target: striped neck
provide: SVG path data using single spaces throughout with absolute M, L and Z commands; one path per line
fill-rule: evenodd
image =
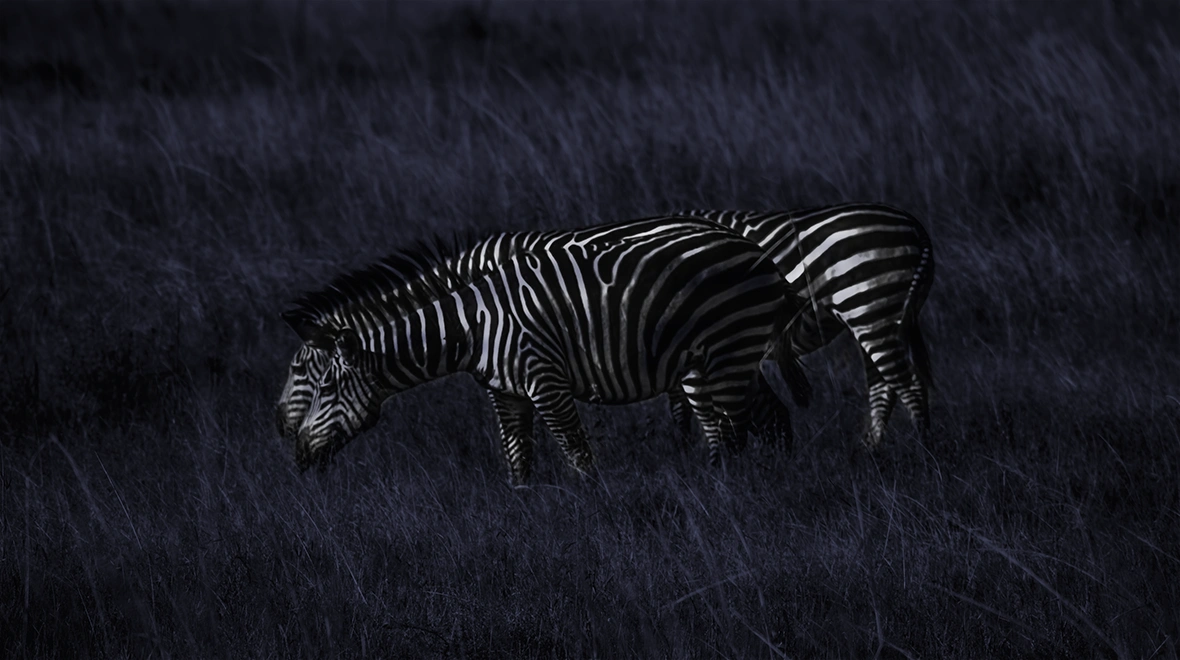
M 361 333 L 361 343 L 364 350 L 378 357 L 383 384 L 395 392 L 452 374 L 471 370 L 479 361 L 482 351 L 482 344 L 479 340 L 479 312 L 475 285 L 467 285 L 439 297 L 366 333 Z

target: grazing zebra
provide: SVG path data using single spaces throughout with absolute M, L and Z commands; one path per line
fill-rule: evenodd
M 573 400 L 619 404 L 640 401 L 681 386 L 707 437 L 711 464 L 719 462 L 721 445 L 734 449 L 747 432 L 750 399 L 757 393 L 759 369 L 781 399 L 788 395 L 778 364 L 793 362 L 777 339 L 801 305 L 762 248 L 733 232 L 703 220 L 659 217 L 570 231 L 540 232 L 532 248 L 462 274 L 446 268 L 458 254 L 443 255 L 436 246 L 398 253 L 369 268 L 338 278 L 322 291 L 304 296 L 283 317 L 303 340 L 307 402 L 280 401 L 279 427 L 296 436 L 296 461 L 301 469 L 325 462 L 355 436 L 376 423 L 382 400 L 415 385 L 453 373 L 468 372 L 490 392 L 513 482 L 525 482 L 532 466 L 533 410 L 541 415 L 571 464 L 581 472 L 591 467 L 593 456 Z
M 314 346 L 308 343 L 303 343 L 292 358 L 288 370 L 288 376 L 276 407 L 277 423 L 280 435 L 284 437 L 295 437 L 310 407 L 318 384 L 327 370 L 332 354 L 328 347 Z
M 707 210 L 680 211 L 674 215 L 704 218 L 732 229 L 761 245 L 776 263 L 795 292 L 805 299 L 803 314 L 789 329 L 792 355 L 801 356 L 823 347 L 847 327 L 860 345 L 865 370 L 869 402 L 869 417 L 862 443 L 873 449 L 881 442 L 895 402 L 900 397 L 924 439 L 929 433 L 928 388 L 931 382 L 926 348 L 921 334 L 918 315 L 935 275 L 931 243 L 922 224 L 908 213 L 882 204 L 850 203 L 797 210 L 763 212 Z M 677 425 L 684 431 L 689 424 L 684 397 L 671 393 L 670 403 Z
M 489 271 L 519 252 L 533 250 L 563 235 L 549 231 L 499 233 L 473 242 L 470 247 L 455 254 L 440 253 L 438 244 L 420 246 L 416 259 L 388 259 L 383 266 L 384 296 L 395 295 L 400 288 L 420 288 L 426 285 L 416 280 L 427 277 L 457 285 Z M 302 423 L 316 389 L 316 384 L 326 369 L 331 357 L 330 351 L 304 343 L 291 360 L 286 381 L 276 408 L 279 433 L 285 437 L 293 437 Z M 790 411 L 775 395 L 771 389 L 759 388 L 750 403 L 752 416 L 751 429 L 764 439 L 789 444 L 792 438 Z M 797 360 L 787 358 L 787 351 L 779 353 L 781 372 L 796 404 L 807 406 L 812 389 Z M 682 394 L 675 400 L 684 406 L 684 423 L 679 425 L 687 429 L 688 401 Z M 386 308 L 386 321 L 392 320 L 393 308 Z M 738 438 L 738 448 L 743 444 L 743 438 Z

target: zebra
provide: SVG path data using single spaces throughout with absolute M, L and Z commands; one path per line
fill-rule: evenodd
M 469 243 L 471 247 L 448 255 L 437 242 L 419 246 L 417 256 L 427 255 L 424 259 L 387 259 L 382 272 L 387 297 L 403 287 L 421 287 L 420 277 L 440 278 L 455 285 L 493 269 L 519 252 L 536 249 L 543 243 L 554 239 L 554 232 L 529 231 L 525 232 L 502 232 L 478 239 L 470 235 L 455 238 L 455 243 Z M 302 423 L 315 391 L 315 384 L 327 368 L 331 355 L 329 351 L 303 343 L 289 364 L 288 376 L 276 407 L 278 433 L 284 437 L 293 437 Z M 763 439 L 789 446 L 792 439 L 792 430 L 789 410 L 769 388 L 759 388 L 754 394 L 750 404 L 752 414 L 751 429 Z M 781 373 L 795 403 L 806 408 L 811 397 L 811 387 L 797 360 L 787 359 L 785 350 L 779 354 Z M 687 399 L 682 396 L 676 400 L 688 408 Z M 683 425 L 683 433 L 689 433 L 686 419 Z M 738 448 L 743 444 L 739 437 Z
M 276 420 L 280 437 L 294 437 L 311 407 L 317 384 L 326 372 L 333 356 L 328 346 L 318 346 L 303 342 L 292 358 L 288 368 L 288 375 L 276 406 Z M 292 314 L 292 320 L 298 318 Z
M 931 242 L 923 225 L 909 213 L 880 203 L 845 203 L 785 211 L 677 210 L 676 216 L 703 218 L 733 230 L 761 245 L 780 267 L 792 289 L 806 301 L 799 319 L 788 329 L 792 355 L 802 356 L 825 346 L 847 328 L 858 342 L 866 375 L 869 413 L 862 443 L 871 450 L 880 445 L 897 398 L 903 402 L 924 441 L 929 437 L 928 388 L 932 385 L 927 351 L 917 317 L 933 281 L 934 263 Z M 674 392 L 668 396 L 676 425 L 685 431 L 690 425 L 685 398 Z
M 282 316 L 301 339 L 309 402 L 279 409 L 279 428 L 294 435 L 298 468 L 324 464 L 356 436 L 376 423 L 383 400 L 415 385 L 454 373 L 468 372 L 489 391 L 512 484 L 523 484 L 531 474 L 534 410 L 549 428 L 572 467 L 585 474 L 593 464 L 593 454 L 574 404 L 575 399 L 596 403 L 629 403 L 681 388 L 707 439 L 710 464 L 719 464 L 721 448 L 736 449 L 749 424 L 749 402 L 759 389 L 758 372 L 781 400 L 791 395 L 778 365 L 791 362 L 778 338 L 802 305 L 760 246 L 706 220 L 656 217 L 570 231 L 540 232 L 532 247 L 473 272 L 455 273 L 437 264 L 454 263 L 458 250 L 422 245 L 393 254 L 368 268 L 339 277 L 325 289 L 303 296 Z

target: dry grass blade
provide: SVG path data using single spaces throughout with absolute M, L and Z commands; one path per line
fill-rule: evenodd
M 930 585 L 936 590 L 942 592 L 991 614 L 1016 627 L 1021 629 L 1026 632 L 1035 634 L 1037 632 L 1033 628 L 1022 622 L 988 605 L 970 597 L 955 591 L 946 588 L 936 584 Z
M 1128 657 L 1122 647 L 1114 642 L 1089 616 L 1060 593 L 1046 580 L 1017 558 L 1010 552 L 973 529 L 962 527 L 966 532 L 991 551 L 999 555 L 1011 564 L 1033 580 L 1050 594 L 1080 622 L 1085 626 L 1093 636 L 1110 650 L 1121 658 Z

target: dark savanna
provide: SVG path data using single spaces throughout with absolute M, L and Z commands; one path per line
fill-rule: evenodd
M 0 657 L 25 657 L 1096 657 L 1178 657 L 1180 624 L 1180 14 L 1176 3 L 622 3 L 110 2 L 2 2 L 0 10 Z M 688 208 L 791 208 L 853 200 L 889 203 L 921 218 L 933 242 L 938 272 L 921 316 L 934 374 L 931 441 L 921 442 L 901 409 L 876 454 L 860 449 L 867 402 L 860 359 L 848 335 L 804 361 L 816 393 L 808 409 L 794 411 L 794 453 L 754 445 L 720 469 L 708 467 L 702 446 L 678 443 L 665 401 L 581 409 L 598 456 L 600 484 L 578 479 L 542 434 L 531 488 L 510 489 L 487 399 L 471 380 L 459 376 L 416 388 L 387 402 L 380 423 L 348 446 L 326 472 L 298 474 L 291 445 L 276 435 L 273 407 L 298 340 L 278 316 L 295 296 L 435 232 L 567 228 Z

